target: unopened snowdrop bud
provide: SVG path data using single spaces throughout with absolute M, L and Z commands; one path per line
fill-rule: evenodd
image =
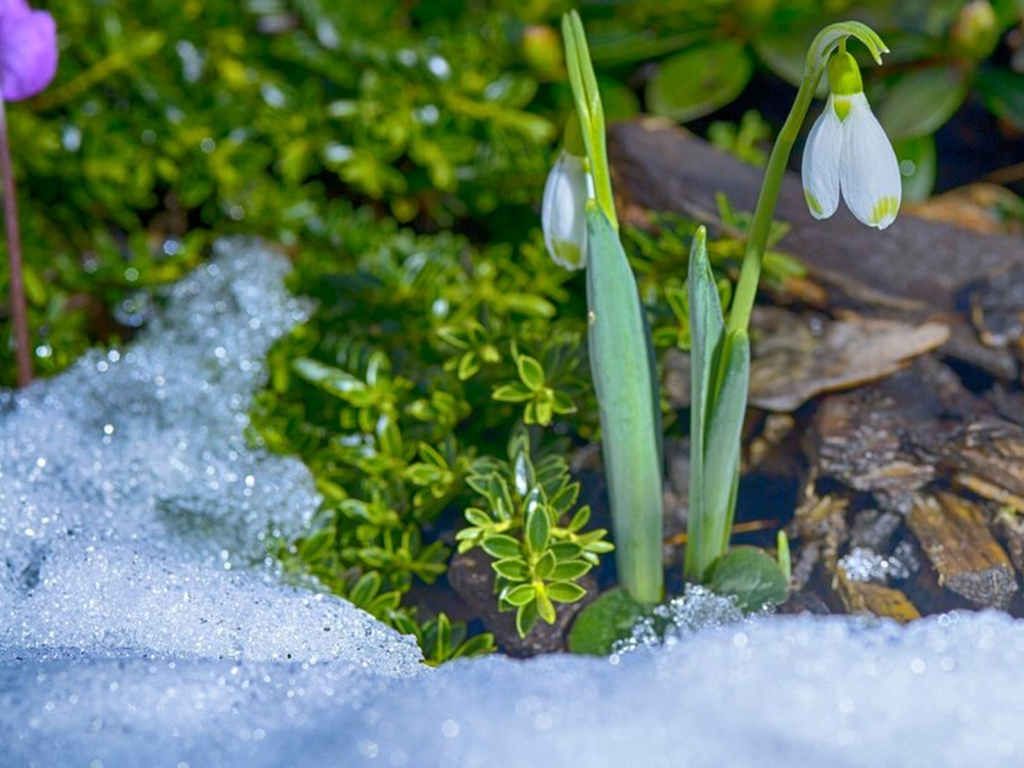
M 864 94 L 859 69 L 854 58 L 842 46 L 829 62 L 828 70 L 830 93 L 825 109 L 812 128 L 807 141 L 802 164 L 802 176 L 805 195 L 811 214 L 818 219 L 828 218 L 836 211 L 841 194 L 852 214 L 864 224 L 884 230 L 895 220 L 901 200 L 901 183 L 898 163 L 893 149 L 882 127 L 873 114 Z
M 542 202 L 541 220 L 546 248 L 552 259 L 563 268 L 574 270 L 582 269 L 586 265 L 587 243 L 587 233 L 585 208 L 588 198 L 593 196 L 593 182 L 586 168 L 585 158 L 563 148 L 546 181 Z

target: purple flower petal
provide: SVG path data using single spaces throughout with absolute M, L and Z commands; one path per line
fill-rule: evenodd
M 3 98 L 10 101 L 27 99 L 42 91 L 52 80 L 56 72 L 58 56 L 55 21 L 48 12 L 32 10 L 25 0 L 7 0 L 0 3 L 0 80 Z

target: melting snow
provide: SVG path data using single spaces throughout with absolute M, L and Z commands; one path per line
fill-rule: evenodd
M 1018 680 L 1024 672 L 1024 624 L 999 613 L 951 614 L 904 627 L 864 620 L 768 617 L 742 622 L 727 603 L 696 591 L 665 609 L 659 621 L 672 630 L 668 644 L 647 648 L 645 628 L 638 629 L 636 650 L 607 659 L 554 656 L 523 662 L 497 658 L 455 663 L 433 672 L 422 666 L 415 645 L 339 599 L 283 586 L 266 553 L 268 537 L 293 536 L 306 526 L 318 502 L 307 472 L 299 463 L 249 448 L 243 436 L 250 397 L 263 376 L 262 358 L 268 346 L 306 313 L 281 287 L 286 262 L 253 242 L 233 241 L 220 246 L 220 257 L 175 287 L 160 317 L 125 351 L 88 356 L 64 375 L 0 400 L 0 764 L 7 766 L 320 766 L 791 765 L 1014 766 L 1024 764 L 1024 735 Z

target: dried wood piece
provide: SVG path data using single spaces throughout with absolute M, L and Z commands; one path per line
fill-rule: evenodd
M 1011 559 L 1019 574 L 1024 575 L 1024 517 L 1009 511 L 1001 511 L 996 517 L 995 522 L 996 530 L 1006 545 Z
M 909 213 L 924 220 L 954 223 L 963 228 L 986 234 L 1004 233 L 1009 234 L 1021 234 L 1022 224 L 1005 214 L 1005 210 L 1011 210 L 1020 203 L 1014 193 L 1005 187 L 988 183 L 974 183 L 955 189 L 922 202 L 904 203 L 901 213 Z
M 989 532 L 984 515 L 978 505 L 948 493 L 941 493 L 936 496 L 916 495 L 907 522 L 936 571 L 941 585 L 978 606 L 1007 608 L 1018 588 L 1013 569 L 1005 552 Z
M 942 445 L 940 454 L 944 464 L 958 471 L 963 482 L 978 492 L 1001 503 L 1010 503 L 980 489 L 991 488 L 1007 493 L 1008 497 L 1024 498 L 1024 426 L 995 417 L 990 417 L 970 423 Z
M 836 572 L 834 586 L 848 612 L 855 614 L 868 613 L 877 616 L 891 618 L 903 624 L 922 617 L 918 610 L 901 590 L 877 584 L 849 579 L 840 567 Z
M 750 402 L 767 410 L 782 412 L 795 410 L 818 394 L 854 387 L 892 374 L 913 358 L 942 345 L 949 338 L 949 328 L 945 324 L 930 322 L 914 325 L 897 321 L 868 319 L 852 314 L 838 320 L 816 317 L 803 317 L 782 309 L 761 307 L 756 310 L 753 323 L 755 333 L 752 355 Z
M 919 460 L 904 444 L 902 437 L 905 417 L 900 410 L 898 400 L 876 389 L 827 398 L 816 415 L 811 450 L 818 470 L 822 476 L 835 478 L 852 488 L 862 491 L 882 491 L 893 497 L 905 496 L 931 481 L 936 473 L 931 463 Z
M 836 320 L 819 315 L 803 315 L 778 307 L 756 307 L 752 320 L 753 336 L 750 399 L 752 405 L 778 413 L 792 412 L 819 394 L 858 386 L 892 375 L 913 359 L 942 345 L 949 337 L 949 327 L 943 323 L 929 322 L 919 324 L 865 318 L 849 313 Z M 690 397 L 690 369 L 688 355 L 670 349 L 665 358 L 664 389 L 673 407 L 687 407 Z

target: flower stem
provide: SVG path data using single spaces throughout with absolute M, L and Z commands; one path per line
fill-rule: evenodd
M 32 381 L 32 359 L 30 351 L 26 304 L 22 272 L 22 256 L 15 187 L 9 145 L 4 99 L 0 95 L 0 175 L 2 175 L 5 228 L 7 237 L 10 271 L 9 293 L 12 322 L 15 338 L 15 348 L 18 386 L 23 387 Z
M 729 332 L 748 329 L 765 252 L 777 201 L 788 160 L 811 102 L 823 69 L 819 66 L 804 76 L 792 108 L 779 134 L 769 159 L 744 252 L 743 261 L 732 304 L 728 325 Z

